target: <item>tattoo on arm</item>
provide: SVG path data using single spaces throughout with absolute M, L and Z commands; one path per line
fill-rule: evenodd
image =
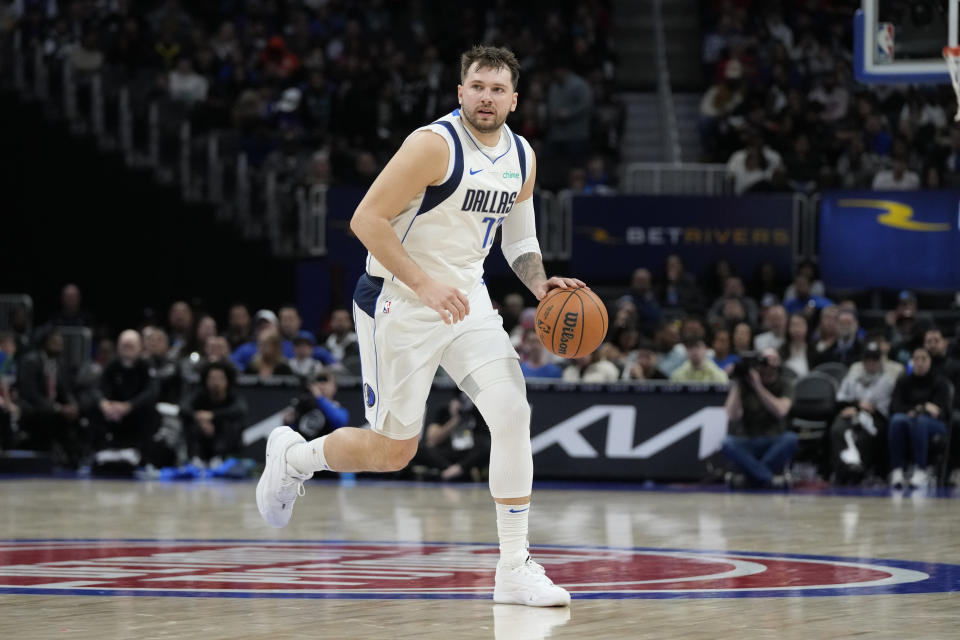
M 532 290 L 538 285 L 547 280 L 541 256 L 537 253 L 533 252 L 529 252 L 518 257 L 511 266 L 512 269 L 518 277 L 528 288 Z

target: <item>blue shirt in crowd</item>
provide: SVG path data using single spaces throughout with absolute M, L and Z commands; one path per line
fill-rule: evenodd
M 547 363 L 539 367 L 534 367 L 525 362 L 521 362 L 520 366 L 525 378 L 562 378 L 562 369 L 557 365 L 553 363 Z

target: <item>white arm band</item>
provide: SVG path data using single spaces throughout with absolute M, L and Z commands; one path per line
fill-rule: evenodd
M 532 252 L 542 256 L 536 233 L 536 223 L 532 196 L 523 201 L 515 204 L 510 212 L 506 217 L 502 225 L 501 248 L 508 263 L 511 267 L 519 256 Z

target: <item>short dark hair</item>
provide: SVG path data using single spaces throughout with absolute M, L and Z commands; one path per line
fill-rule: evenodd
M 233 365 L 225 362 L 215 361 L 207 364 L 201 371 L 201 379 L 205 387 L 208 375 L 211 371 L 216 370 L 222 371 L 226 378 L 229 387 L 233 387 L 236 382 L 236 370 Z
M 464 52 L 461 57 L 461 82 L 465 81 L 467 75 L 476 62 L 478 69 L 489 68 L 496 70 L 506 67 L 510 70 L 513 88 L 515 91 L 518 85 L 520 66 L 515 54 L 505 47 L 495 47 L 487 45 L 477 45 Z

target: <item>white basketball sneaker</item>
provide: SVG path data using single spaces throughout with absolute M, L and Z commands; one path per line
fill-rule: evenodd
M 305 442 L 303 436 L 286 426 L 280 426 L 272 431 L 267 441 L 265 467 L 257 486 L 256 495 L 257 506 L 261 515 L 271 527 L 283 528 L 290 521 L 294 503 L 298 496 L 304 495 L 303 483 L 312 477 L 313 473 L 301 474 L 286 462 L 286 450 L 294 444 Z
M 511 557 L 498 563 L 495 577 L 494 602 L 500 604 L 517 604 L 540 607 L 569 606 L 571 597 L 567 591 L 553 583 L 545 574 L 544 568 L 530 558 L 526 549 L 519 551 Z

